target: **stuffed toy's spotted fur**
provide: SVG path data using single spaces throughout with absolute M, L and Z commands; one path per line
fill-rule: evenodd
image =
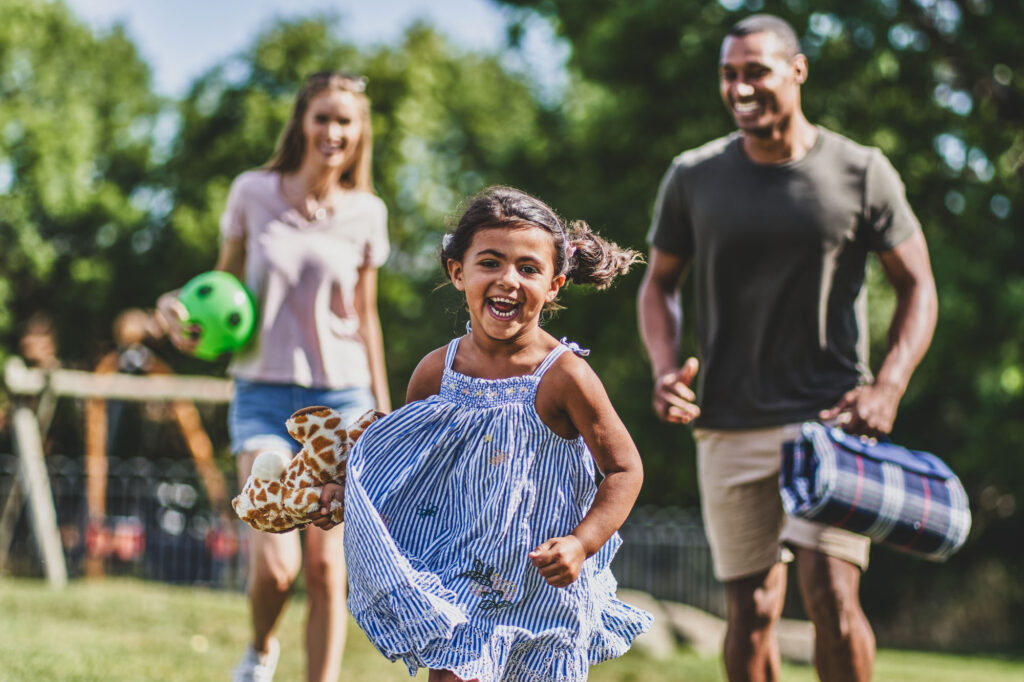
M 301 450 L 291 461 L 282 451 L 264 451 L 254 461 L 251 474 L 239 495 L 231 501 L 237 516 L 257 530 L 280 533 L 303 527 L 312 522 L 313 516 L 318 510 L 322 487 L 326 482 L 344 483 L 347 455 L 354 443 L 370 424 L 383 415 L 373 410 L 367 412 L 350 425 L 344 425 L 338 412 L 330 407 L 312 406 L 297 411 L 286 422 L 288 433 L 303 446 Z M 333 502 L 330 511 L 330 519 L 337 524 L 343 520 L 344 508 L 340 502 Z

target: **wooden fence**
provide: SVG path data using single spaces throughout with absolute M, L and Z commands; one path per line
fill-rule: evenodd
M 223 379 L 162 375 L 99 374 L 70 370 L 45 371 L 27 368 L 16 357 L 7 363 L 4 377 L 9 391 L 17 397 L 12 420 L 16 456 L 0 454 L 0 493 L 4 502 L 0 521 L 0 569 L 31 574 L 41 569 L 53 587 L 63 586 L 68 577 L 116 572 L 151 579 L 230 588 L 244 584 L 245 533 L 225 526 L 223 508 L 236 486 L 228 486 L 212 472 L 212 446 L 188 434 L 187 424 L 199 420 L 196 414 L 183 421 L 181 416 L 193 402 L 225 403 L 232 397 L 232 382 Z M 675 508 L 637 507 L 619 532 L 624 540 L 612 568 L 621 586 L 644 591 L 659 599 L 689 604 L 719 615 L 725 613 L 722 586 L 713 578 L 709 550 L 697 512 Z M 192 462 L 105 458 L 105 449 L 88 439 L 85 457 L 43 456 L 42 441 L 55 397 L 83 398 L 87 401 L 165 401 L 178 406 L 176 415 L 192 455 Z M 26 493 L 28 501 L 28 522 L 20 515 Z
M 43 440 L 55 400 L 62 397 L 87 398 L 87 482 L 88 514 L 95 525 L 102 526 L 105 516 L 107 469 L 105 440 L 106 400 L 148 402 L 163 401 L 170 402 L 208 492 L 222 509 L 227 503 L 225 484 L 212 462 L 212 447 L 200 424 L 194 402 L 224 403 L 230 400 L 234 386 L 229 380 L 205 377 L 100 373 L 63 369 L 45 370 L 26 367 L 21 358 L 11 357 L 4 366 L 4 383 L 14 399 L 11 417 L 13 445 L 18 458 L 17 476 L 0 512 L 0 564 L 4 560 L 12 539 L 14 522 L 26 500 L 30 514 L 32 532 L 47 579 L 55 589 L 66 585 L 68 572 L 56 516 L 54 501 L 43 451 Z

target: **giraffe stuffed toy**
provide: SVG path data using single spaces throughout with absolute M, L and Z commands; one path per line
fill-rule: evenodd
M 232 506 L 239 518 L 260 531 L 282 533 L 308 525 L 319 508 L 319 500 L 323 484 L 329 482 L 344 483 L 346 462 L 349 450 L 366 428 L 384 414 L 371 410 L 346 427 L 337 411 L 329 407 L 311 406 L 295 412 L 286 422 L 288 433 L 303 446 L 301 450 L 291 461 L 282 451 L 266 451 L 256 457 L 249 477 L 239 495 L 232 500 Z M 329 511 L 331 520 L 336 523 L 343 521 L 344 509 L 340 502 L 334 501 Z

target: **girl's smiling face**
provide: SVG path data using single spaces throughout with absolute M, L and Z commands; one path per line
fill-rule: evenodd
M 566 277 L 554 273 L 554 242 L 550 233 L 542 228 L 526 225 L 519 227 L 482 228 L 475 233 L 461 261 L 449 259 L 447 265 L 450 278 L 456 288 L 465 294 L 474 332 L 480 332 L 499 340 L 513 340 L 538 327 L 540 315 L 546 303 L 553 302 Z

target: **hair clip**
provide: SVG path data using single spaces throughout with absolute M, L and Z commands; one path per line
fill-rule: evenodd
M 591 352 L 590 349 L 582 348 L 578 343 L 567 340 L 567 337 L 561 337 L 560 343 L 566 346 L 571 351 L 578 356 L 583 357 L 589 356 Z

